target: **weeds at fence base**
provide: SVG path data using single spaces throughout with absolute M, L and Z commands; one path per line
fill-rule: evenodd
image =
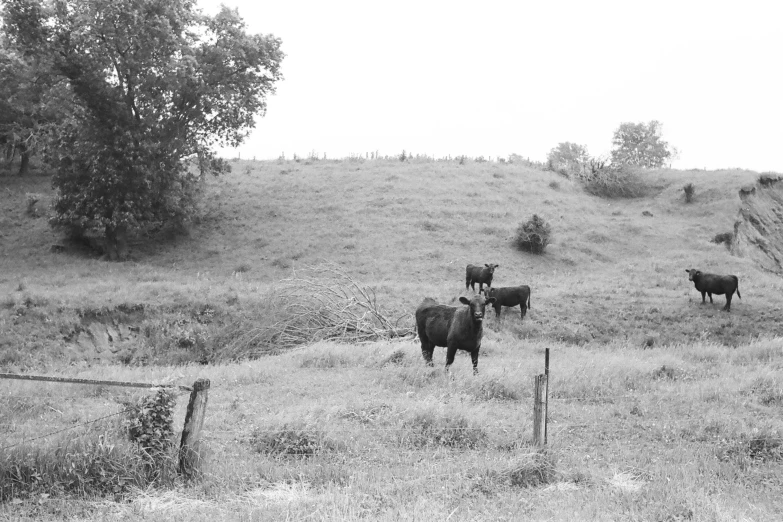
M 527 488 L 530 487 L 537 487 L 551 483 L 556 480 L 556 475 L 554 463 L 550 456 L 545 452 L 535 452 L 518 457 L 516 462 L 510 467 L 499 474 L 503 480 L 511 486 Z

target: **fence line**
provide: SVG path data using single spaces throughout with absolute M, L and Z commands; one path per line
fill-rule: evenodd
M 180 385 L 168 384 L 157 384 L 137 382 L 83 379 L 45 376 L 22 374 L 0 373 L 0 379 L 8 379 L 38 381 L 65 383 L 112 386 L 147 388 L 177 388 L 184 391 L 192 391 L 192 387 Z
M 29 439 L 23 439 L 22 441 L 0 448 L 1 452 L 14 447 L 58 434 L 69 430 L 74 429 L 94 423 L 108 418 L 126 413 L 134 410 L 134 408 L 130 408 L 122 411 L 117 412 L 88 421 L 61 429 L 59 430 L 42 435 Z

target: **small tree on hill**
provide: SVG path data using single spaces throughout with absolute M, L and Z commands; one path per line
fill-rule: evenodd
M 55 169 L 53 184 L 57 192 L 53 224 L 75 233 L 94 232 L 106 237 L 110 258 L 125 258 L 127 231 L 185 219 L 192 214 L 199 181 L 207 171 L 216 174 L 227 169 L 227 164 L 214 158 L 213 145 L 239 145 L 254 125 L 254 115 L 265 112 L 266 96 L 274 91 L 275 82 L 281 79 L 280 64 L 284 56 L 280 49 L 281 41 L 271 35 L 248 35 L 238 12 L 224 7 L 215 17 L 203 15 L 191 0 L 5 0 L 4 29 L 11 42 L 23 54 L 50 58 L 52 73 L 66 83 L 76 103 L 75 111 L 51 132 L 49 160 Z M 188 159 L 197 159 L 198 173 L 187 167 Z
M 622 123 L 615 132 L 613 138 L 613 149 L 610 153 L 613 165 L 631 165 L 646 168 L 661 168 L 672 155 L 673 150 L 670 150 L 669 144 L 661 139 L 661 124 L 654 120 L 647 123 Z
M 560 143 L 548 153 L 547 160 L 549 169 L 559 173 L 568 177 L 582 173 L 590 159 L 590 157 L 585 146 L 569 142 Z
M 551 233 L 551 226 L 542 218 L 535 213 L 528 221 L 520 224 L 517 230 L 514 242 L 517 248 L 541 255 L 550 241 Z

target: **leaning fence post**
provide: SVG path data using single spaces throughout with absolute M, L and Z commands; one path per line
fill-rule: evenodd
M 188 480 L 199 473 L 200 464 L 199 441 L 200 432 L 203 426 L 210 384 L 210 380 L 201 378 L 194 382 L 186 414 L 185 421 L 182 433 L 179 457 L 179 470 Z

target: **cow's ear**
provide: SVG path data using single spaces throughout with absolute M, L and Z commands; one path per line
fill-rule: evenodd
M 690 269 L 686 269 L 684 270 L 688 273 L 690 273 Z
M 494 267 L 497 268 L 500 266 L 497 264 L 495 264 Z
M 470 300 L 463 296 L 462 295 L 459 299 L 460 302 L 464 304 L 468 305 L 470 304 Z
M 491 268 L 490 264 L 486 264 L 485 262 L 485 267 L 490 268 Z
M 701 271 L 700 270 L 696 270 L 694 275 L 701 275 Z

